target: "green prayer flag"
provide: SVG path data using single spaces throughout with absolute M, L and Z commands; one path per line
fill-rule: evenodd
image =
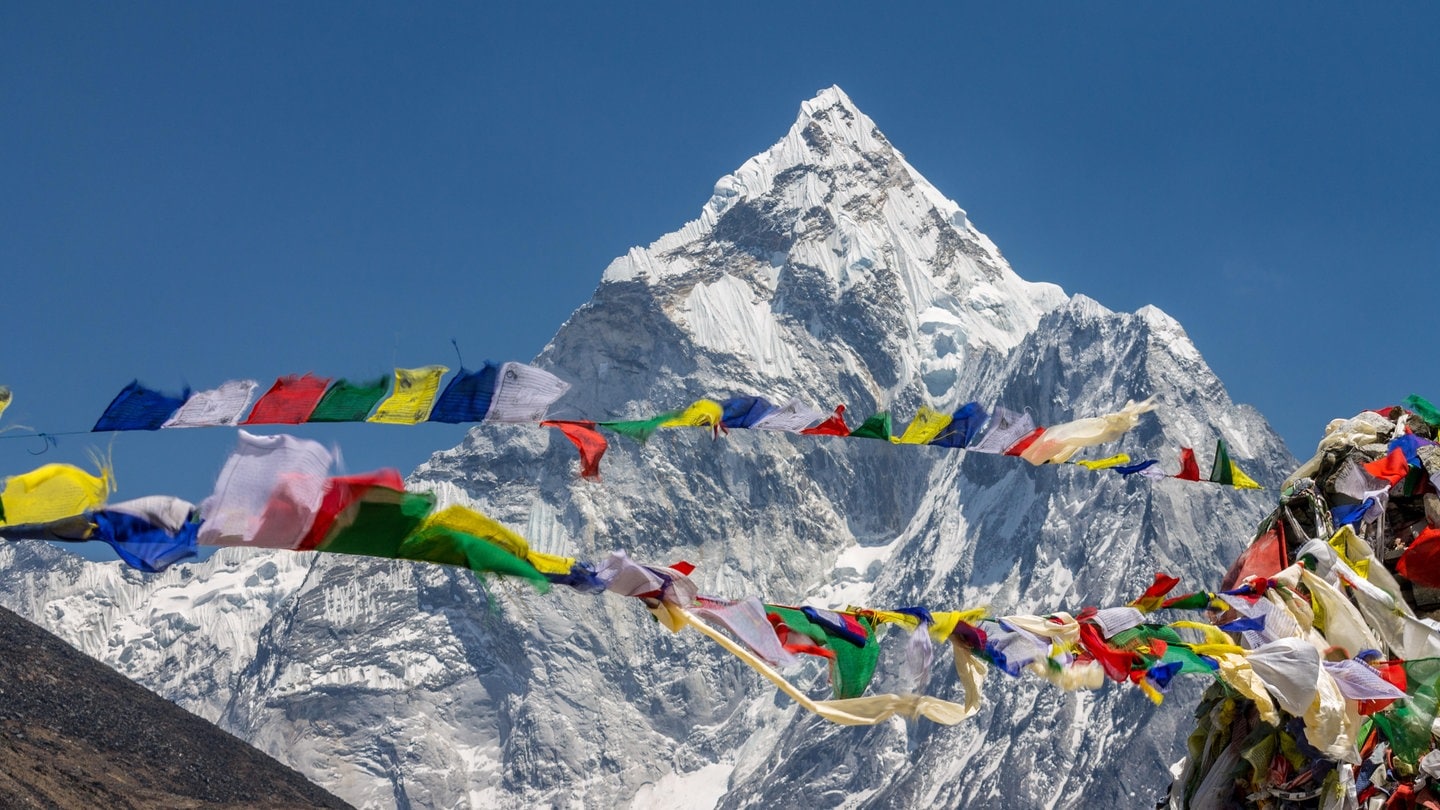
M 836 699 L 847 699 L 861 696 L 872 679 L 879 657 L 879 647 L 876 642 L 873 623 L 867 617 L 854 617 L 866 629 L 866 644 L 862 647 L 831 633 L 824 627 L 811 621 L 801 610 L 766 604 L 766 612 L 777 614 L 790 630 L 806 635 L 833 653 L 835 657 L 831 664 L 831 675 L 833 692 Z
M 478 574 L 485 573 L 519 577 L 532 581 L 541 592 L 549 591 L 549 581 L 527 561 L 519 558 L 488 540 L 443 526 L 430 526 L 412 534 L 400 544 L 396 556 L 401 559 L 429 562 L 468 568 Z
M 1440 409 L 1427 400 L 1415 394 L 1410 394 L 1402 403 L 1404 407 L 1419 416 L 1427 423 L 1434 426 L 1440 426 Z
M 363 496 L 340 513 L 327 537 L 317 548 L 322 551 L 388 558 L 399 558 L 401 545 L 411 533 L 417 530 L 434 505 L 434 496 L 427 493 L 413 493 L 376 486 L 367 489 Z
M 1440 701 L 1440 659 L 1430 658 L 1403 662 L 1407 683 L 1407 698 L 1372 716 L 1376 725 L 1389 742 L 1394 756 L 1413 770 L 1420 760 L 1431 749 L 1431 728 L 1437 713 L 1437 705 Z
M 673 410 L 645 420 L 600 422 L 597 424 L 643 443 L 664 423 L 681 415 L 683 410 Z
M 1231 462 L 1226 445 L 1223 439 L 1218 439 L 1215 457 L 1209 479 L 1212 482 L 1227 485 L 1234 485 L 1234 480 Z
M 869 438 L 889 441 L 892 436 L 892 428 L 891 415 L 886 411 L 881 411 L 865 420 L 863 424 L 852 431 L 849 435 L 853 437 Z
M 364 422 L 378 401 L 384 397 L 388 390 L 388 378 L 383 376 L 371 383 L 352 383 L 344 379 L 337 380 L 324 395 L 309 417 L 307 422 Z

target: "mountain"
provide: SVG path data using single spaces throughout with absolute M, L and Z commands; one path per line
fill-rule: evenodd
M 0 609 L 0 805 L 10 808 L 81 807 L 138 808 L 179 807 L 239 807 L 273 810 L 285 808 L 348 807 L 345 803 L 241 741 L 115 673 L 8 610 Z
M 814 806 L 1137 807 L 1165 791 L 1201 685 L 1183 685 L 1159 708 L 1131 687 L 1068 694 L 1028 677 L 987 676 L 983 712 L 955 728 L 896 720 L 874 728 L 833 727 L 803 714 L 750 671 L 695 634 L 671 635 L 622 599 L 479 584 L 466 572 L 379 560 L 234 551 L 155 577 L 79 561 L 47 546 L 0 547 L 0 598 L 104 661 L 238 734 L 357 805 L 369 807 L 688 806 Z M 535 361 L 574 385 L 551 414 L 559 418 L 640 418 L 707 397 L 751 394 L 909 416 L 922 403 L 944 410 L 970 399 L 1030 409 L 1043 425 L 1113 411 L 1127 399 L 1158 395 L 1163 406 L 1116 448 L 1174 462 L 1178 446 L 1208 448 L 1221 436 L 1252 477 L 1277 482 L 1295 462 L 1257 411 L 1233 403 L 1177 322 L 1151 306 L 1130 315 L 1019 277 L 961 208 L 926 181 L 840 89 L 831 87 L 806 103 L 784 139 L 719 181 L 696 221 L 611 263 L 590 301 L 573 314 Z M 483 509 L 548 550 L 592 559 L 618 547 L 643 560 L 690 560 L 704 592 L 794 603 L 977 606 L 1008 612 L 1119 604 L 1139 593 L 1161 569 L 1197 586 L 1214 585 L 1267 510 L 1270 495 L 1175 480 L 1153 481 L 931 447 L 738 431 L 716 441 L 703 431 L 660 431 L 645 445 L 614 438 L 599 483 L 577 478 L 573 449 L 557 432 L 484 424 L 416 470 L 411 482 Z M 929 690 L 955 700 L 962 690 L 942 650 Z M 892 688 L 904 642 L 897 634 L 888 641 L 876 687 Z M 795 677 L 816 695 L 826 693 L 826 673 L 812 665 Z

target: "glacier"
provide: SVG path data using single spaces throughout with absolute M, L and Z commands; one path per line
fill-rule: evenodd
M 361 808 L 585 806 L 792 807 L 1132 807 L 1150 805 L 1167 789 L 1201 684 L 1183 684 L 1158 708 L 1130 687 L 1068 694 L 1035 679 L 988 674 L 982 712 L 956 728 L 897 720 L 872 728 L 834 727 L 807 715 L 702 637 L 670 634 L 627 600 L 477 581 L 470 573 L 427 565 L 329 555 L 233 550 L 155 576 L 83 560 L 44 544 L 0 545 L 0 600 L 101 661 L 254 744 Z M 808 99 L 783 139 L 718 181 L 696 219 L 609 264 L 595 291 L 533 361 L 573 384 L 554 418 L 640 418 L 702 398 L 748 394 L 907 415 L 923 404 L 945 411 L 971 399 L 1031 410 L 1041 425 L 1107 412 L 1127 399 L 1158 395 L 1162 406 L 1115 448 L 1172 461 L 1182 444 L 1206 453 L 1219 437 L 1257 480 L 1278 482 L 1296 462 L 1258 411 L 1232 401 L 1178 322 L 1153 306 L 1125 314 L 1053 285 L 1022 280 L 964 210 L 929 183 L 837 86 Z M 1215 584 L 1270 506 L 1271 495 L 1174 480 L 1149 481 L 930 447 L 738 431 L 716 441 L 705 431 L 662 431 L 644 445 L 613 438 L 599 483 L 578 479 L 571 445 L 555 431 L 483 423 L 413 472 L 409 483 L 489 512 L 546 551 L 593 558 L 617 548 L 649 561 L 689 560 L 704 592 L 830 606 L 859 602 L 1030 611 L 1118 604 L 1138 594 L 1161 569 L 1197 587 Z M 893 688 L 905 640 L 888 638 L 875 687 Z M 930 691 L 953 700 L 962 692 L 943 652 L 935 664 Z M 826 672 L 812 664 L 796 680 L 815 697 L 827 693 Z

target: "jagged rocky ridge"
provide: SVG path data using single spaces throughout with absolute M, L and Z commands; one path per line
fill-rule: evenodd
M 626 600 L 498 586 L 483 592 L 468 573 L 395 562 L 235 551 L 156 577 L 80 561 L 46 546 L 0 547 L 0 599 L 101 659 L 253 742 L 359 806 L 388 807 L 580 805 L 815 806 L 1136 807 L 1166 788 L 1199 686 L 1180 689 L 1159 709 L 1131 688 L 1068 695 L 1036 680 L 989 674 L 984 712 L 957 728 L 898 722 L 867 730 L 817 723 L 699 636 L 671 636 Z M 1042 424 L 1110 411 L 1128 398 L 1159 394 L 1164 406 L 1115 448 L 1172 460 L 1181 443 L 1206 450 L 1221 436 L 1254 477 L 1277 482 L 1295 462 L 1257 412 L 1232 403 L 1178 323 L 1155 308 L 1115 314 L 1091 299 L 1020 279 L 964 212 L 921 177 L 837 87 L 803 104 L 798 120 L 782 141 L 721 180 L 696 221 L 611 263 L 591 301 L 574 313 L 536 360 L 575 385 L 556 410 L 558 417 L 642 417 L 701 397 L 751 393 L 909 415 L 922 402 L 944 409 L 969 399 L 1031 407 Z M 716 442 L 701 431 L 663 431 L 643 446 L 615 439 L 599 484 L 579 480 L 565 439 L 533 429 L 483 425 L 415 471 L 413 481 L 471 501 L 549 550 L 591 558 L 620 547 L 645 560 L 691 560 L 706 592 L 822 604 L 975 606 L 1017 611 L 1118 603 L 1134 596 L 1161 568 L 1198 585 L 1215 583 L 1248 538 L 1271 498 L 1212 485 L 1136 480 L 934 448 L 738 431 Z M 930 690 L 955 699 L 961 694 L 942 651 Z M 881 666 L 881 689 L 898 666 L 899 635 Z M 796 677 L 823 695 L 825 674 L 814 666 Z

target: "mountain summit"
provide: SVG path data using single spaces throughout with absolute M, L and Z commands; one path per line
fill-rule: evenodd
M 867 729 L 831 726 L 801 712 L 756 675 L 694 634 L 672 636 L 625 600 L 480 588 L 469 573 L 405 562 L 230 550 L 154 577 L 70 558 L 47 546 L 0 547 L 0 599 L 125 673 L 205 715 L 361 807 L 696 806 L 919 806 L 1124 808 L 1146 805 L 1167 788 L 1199 686 L 1179 686 L 1161 708 L 1132 688 L 1073 694 L 992 671 L 983 684 L 986 709 L 956 728 L 899 722 Z M 1179 324 L 1155 308 L 1117 314 L 1091 299 L 1020 279 L 958 206 L 929 185 L 837 87 L 807 102 L 785 138 L 719 181 L 697 220 L 611 263 L 590 301 L 571 315 L 536 361 L 573 384 L 556 409 L 561 417 L 640 418 L 705 397 L 754 394 L 910 414 L 920 403 L 942 408 L 970 399 L 1029 409 L 1045 424 L 1111 411 L 1128 399 L 1157 395 L 1164 406 L 1114 449 L 1173 461 L 1180 445 L 1208 449 L 1220 437 L 1255 478 L 1276 482 L 1295 462 L 1255 410 L 1233 404 Z M 570 444 L 550 431 L 484 424 L 416 470 L 411 482 L 476 505 L 548 550 L 592 559 L 619 547 L 644 560 L 689 560 L 705 593 L 825 606 L 861 603 L 1027 611 L 1116 604 L 1140 593 L 1158 569 L 1212 587 L 1269 508 L 1266 494 L 1172 480 L 1150 481 L 931 447 L 741 431 L 715 442 L 701 431 L 662 431 L 644 445 L 614 438 L 601 483 L 578 480 Z M 963 690 L 941 655 L 932 674 L 931 692 L 955 700 Z M 904 642 L 889 638 L 877 688 L 891 689 Z M 794 675 L 802 687 L 824 693 L 827 674 L 815 666 Z
M 742 385 L 761 390 L 783 389 L 824 400 L 841 399 L 859 409 L 900 399 L 917 377 L 924 382 L 924 394 L 941 407 L 952 403 L 960 371 L 980 350 L 1009 350 L 1034 328 L 1041 315 L 1066 300 L 1058 286 L 1025 282 L 1014 273 L 993 243 L 970 223 L 964 211 L 921 176 L 837 86 L 802 104 L 797 121 L 778 143 L 719 180 L 697 219 L 643 248 L 636 247 L 607 267 L 594 299 L 571 320 L 585 320 L 601 310 L 635 309 L 635 295 L 651 301 L 679 338 L 718 365 L 700 380 L 712 389 Z M 583 377 L 590 368 L 646 379 L 649 370 L 622 357 L 603 357 L 554 343 L 544 358 Z M 839 379 L 811 371 L 845 368 Z

